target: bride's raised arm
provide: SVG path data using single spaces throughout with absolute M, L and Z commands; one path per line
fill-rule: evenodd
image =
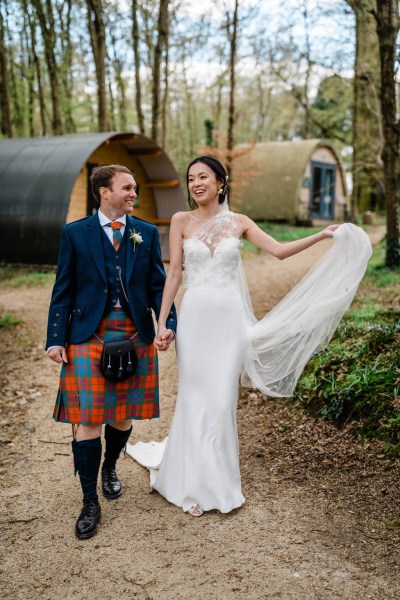
M 186 223 L 187 213 L 183 212 L 179 212 L 172 216 L 169 237 L 170 259 L 170 264 L 163 292 L 162 301 L 159 317 L 157 335 L 153 343 L 158 350 L 167 350 L 174 337 L 172 330 L 166 328 L 166 322 L 174 300 L 182 281 L 182 262 L 183 254 L 182 245 L 184 224 Z
M 332 237 L 334 232 L 340 225 L 336 224 L 329 226 L 320 232 L 301 239 L 289 242 L 283 243 L 278 242 L 272 237 L 263 231 L 248 217 L 244 215 L 240 215 L 241 224 L 243 225 L 242 237 L 279 259 L 282 260 L 300 252 L 310 247 L 321 240 Z

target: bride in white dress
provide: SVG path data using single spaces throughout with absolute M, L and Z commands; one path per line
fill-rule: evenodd
M 150 442 L 127 445 L 127 453 L 150 470 L 151 486 L 170 502 L 195 516 L 214 509 L 227 513 L 244 503 L 241 485 L 236 417 L 239 380 L 241 374 L 242 384 L 256 387 L 270 396 L 290 396 L 307 361 L 314 353 L 326 346 L 343 314 L 350 304 L 365 270 L 371 249 L 368 237 L 361 229 L 349 224 L 329 226 L 321 232 L 300 240 L 281 244 L 265 233 L 248 217 L 230 212 L 225 201 L 228 189 L 226 172 L 220 162 L 210 157 L 199 157 L 190 164 L 187 173 L 188 190 L 194 211 L 176 213 L 171 221 L 170 238 L 170 266 L 165 286 L 155 345 L 160 350 L 167 350 L 174 334 L 164 326 L 182 279 L 182 265 L 184 261 L 186 291 L 180 309 L 176 339 L 179 379 L 179 386 L 175 412 L 168 439 L 161 443 Z M 279 259 L 291 256 L 326 238 L 334 237 L 334 245 L 277 307 L 258 323 L 253 315 L 240 257 L 241 239 L 246 239 Z

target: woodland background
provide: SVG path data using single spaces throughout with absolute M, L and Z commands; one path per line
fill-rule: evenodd
M 291 140 L 320 137 L 335 141 L 353 181 L 350 211 L 352 221 L 364 210 L 387 211 L 387 266 L 396 268 L 400 264 L 397 186 L 399 155 L 398 90 L 398 49 L 399 9 L 397 0 L 283 0 L 218 0 L 199 3 L 191 0 L 0 0 L 0 132 L 4 138 L 97 131 L 138 131 L 159 142 L 170 156 L 180 174 L 200 147 L 213 151 L 225 161 L 234 181 L 236 160 L 241 162 L 237 144 L 274 140 Z
M 199 152 L 214 153 L 226 163 L 234 186 L 240 187 L 240 178 L 252 176 L 246 170 L 246 157 L 239 145 L 274 140 L 293 140 L 322 137 L 333 141 L 342 157 L 350 183 L 349 218 L 358 223 L 366 210 L 375 211 L 385 237 L 375 251 L 356 299 L 327 352 L 310 361 L 294 397 L 312 413 L 341 425 L 356 420 L 363 435 L 380 438 L 391 455 L 400 455 L 399 270 L 400 263 L 398 194 L 399 156 L 399 4 L 397 0 L 205 0 L 201 3 L 189 0 L 0 0 L 0 135 L 4 137 L 38 136 L 113 130 L 139 132 L 157 141 L 169 154 L 183 180 L 187 163 Z M 54 273 L 22 271 L 2 264 L 0 274 L 3 285 L 32 287 L 53 281 Z M 259 225 L 280 241 L 299 238 L 314 231 L 265 223 Z M 20 326 L 20 315 L 9 311 L 0 315 L 0 328 L 4 331 Z M 245 243 L 244 253 L 255 252 Z

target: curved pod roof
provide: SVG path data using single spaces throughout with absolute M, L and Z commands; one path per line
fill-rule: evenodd
M 146 137 L 130 133 L 105 132 L 107 133 L 78 134 L 40 138 L 23 138 L 0 141 L 0 232 L 3 247 L 1 258 L 11 262 L 27 262 L 27 252 L 31 263 L 55 263 L 57 260 L 60 230 L 66 221 L 72 189 L 82 167 L 97 148 L 112 141 L 122 143 L 130 155 L 137 156 L 146 174 L 152 180 L 178 179 L 178 175 L 168 157 L 156 143 Z M 178 195 L 184 195 L 179 185 Z M 154 161 L 156 155 L 160 160 Z
M 339 166 L 344 183 L 343 172 L 340 159 L 334 147 L 329 141 L 320 139 L 309 139 L 298 141 L 257 143 L 250 151 L 248 159 L 248 168 L 254 171 L 254 175 L 240 192 L 240 197 L 234 200 L 235 208 L 239 209 L 253 218 L 260 219 L 265 217 L 266 204 L 268 204 L 268 213 L 273 213 L 275 219 L 292 220 L 296 215 L 305 172 L 313 154 L 318 148 L 326 147 L 332 152 Z

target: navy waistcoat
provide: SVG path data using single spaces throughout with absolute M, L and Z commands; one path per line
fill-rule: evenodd
M 113 310 L 118 299 L 125 313 L 130 314 L 129 306 L 124 293 L 123 288 L 126 290 L 126 274 L 127 254 L 130 244 L 126 243 L 128 237 L 126 229 L 118 251 L 116 251 L 106 234 L 102 226 L 102 237 L 108 284 L 107 302 L 105 307 L 104 316 Z M 119 267 L 123 286 L 121 284 L 118 268 Z

